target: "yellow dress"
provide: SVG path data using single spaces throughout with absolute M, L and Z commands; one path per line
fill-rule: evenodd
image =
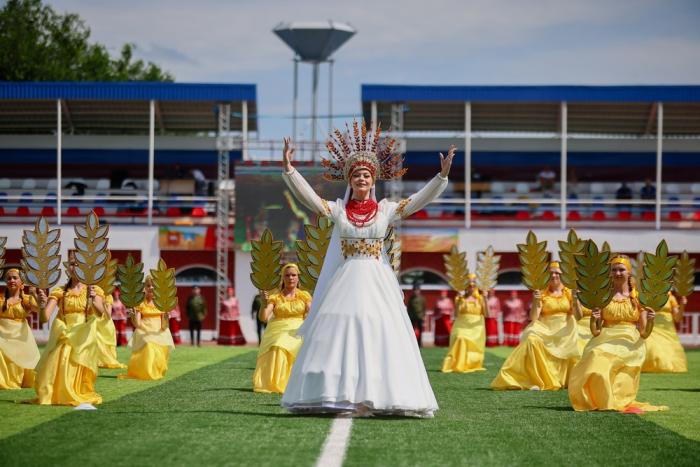
M 521 342 L 507 358 L 495 379 L 491 382 L 491 387 L 498 390 L 513 389 L 531 389 L 535 387 L 542 390 L 558 390 L 567 386 L 569 370 L 580 356 L 578 348 L 578 337 L 576 321 L 571 313 L 571 292 L 565 289 L 559 298 L 542 291 L 542 310 L 538 319 L 533 322 L 523 331 Z
M 34 383 L 34 369 L 39 361 L 40 355 L 35 339 L 26 319 L 27 311 L 35 307 L 36 303 L 35 299 L 30 295 L 21 294 L 21 300 L 10 305 L 5 309 L 5 295 L 0 293 L 0 389 L 8 389 L 31 388 Z
M 645 344 L 638 331 L 639 309 L 633 305 L 629 298 L 613 299 L 602 311 L 603 327 L 598 336 L 593 337 L 585 349 L 581 361 L 572 369 L 569 385 L 569 397 L 575 411 L 610 410 L 623 411 L 639 409 L 646 411 L 668 410 L 665 406 L 657 407 L 635 401 L 639 386 L 641 367 L 645 359 Z
M 95 309 L 87 307 L 87 287 L 83 287 L 80 291 L 66 291 L 62 288 L 55 288 L 49 296 L 57 300 L 58 314 L 52 325 L 48 342 L 37 366 L 35 388 L 38 398 L 32 402 L 41 404 L 64 405 L 76 406 L 82 403 L 100 404 L 103 398 L 94 389 L 98 368 L 98 353 Z M 97 295 L 104 296 L 103 291 L 96 286 Z
M 688 371 L 687 360 L 684 350 L 677 334 L 672 312 L 673 308 L 678 307 L 678 303 L 675 297 L 669 292 L 669 299 L 664 307 L 656 314 L 653 331 L 649 337 L 645 340 L 646 348 L 646 358 L 642 368 L 642 372 L 675 373 L 684 373 Z
M 141 325 L 133 333 L 131 342 L 132 352 L 128 365 L 127 373 L 119 376 L 121 378 L 132 378 L 146 380 L 157 380 L 163 378 L 168 368 L 168 362 L 170 350 L 175 348 L 171 333 L 167 326 L 163 330 L 162 321 L 162 312 L 152 303 L 143 302 L 134 310 L 141 314 Z
M 97 318 L 96 330 L 97 328 L 97 338 L 99 353 L 99 362 L 98 366 L 101 368 L 109 368 L 113 369 L 122 368 L 126 368 L 126 365 L 122 364 L 117 360 L 116 345 L 116 329 L 109 313 L 106 313 Z M 105 296 L 105 307 L 111 307 L 113 300 L 111 295 Z
M 294 297 L 288 298 L 279 293 L 271 295 L 268 299 L 268 303 L 274 305 L 273 312 L 273 317 L 268 323 L 263 335 L 258 354 L 253 379 L 254 392 L 273 393 L 284 393 L 291 371 L 294 362 L 302 344 L 302 338 L 296 336 L 296 332 L 303 322 L 306 314 L 307 307 L 311 302 L 312 297 L 308 292 L 297 289 Z
M 441 371 L 446 373 L 455 372 L 465 373 L 486 370 L 483 366 L 485 347 L 485 326 L 483 305 L 480 300 L 468 300 L 463 297 L 458 296 L 455 302 L 457 310 L 457 316 L 450 335 L 450 344 L 448 352 L 443 361 Z
M 582 356 L 583 351 L 585 347 L 593 336 L 590 327 L 590 322 L 591 310 L 581 305 L 582 318 L 577 321 L 578 340 L 578 344 L 579 352 Z

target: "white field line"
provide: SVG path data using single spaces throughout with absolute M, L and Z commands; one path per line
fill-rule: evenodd
M 322 448 L 321 453 L 315 464 L 316 467 L 341 467 L 343 463 L 350 438 L 353 418 L 335 418 L 332 424 L 331 429 L 326 439 Z

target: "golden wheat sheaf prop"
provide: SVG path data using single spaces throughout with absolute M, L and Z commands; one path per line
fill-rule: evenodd
M 6 250 L 5 246 L 7 241 L 7 237 L 0 237 L 0 269 L 2 269 L 5 263 L 4 255 L 5 255 Z
M 333 226 L 332 221 L 326 217 L 319 217 L 315 225 L 304 224 L 305 240 L 296 240 L 296 248 L 300 277 L 300 287 L 313 294 L 319 277 L 321 272 L 325 257 L 331 237 Z
M 24 230 L 22 240 L 23 245 L 21 262 L 23 283 L 42 289 L 48 289 L 54 286 L 59 280 L 61 276 L 60 264 L 61 258 L 59 253 L 60 247 L 60 229 L 50 229 L 49 225 L 44 217 L 40 217 L 36 222 L 34 230 Z
M 249 275 L 253 284 L 258 290 L 268 291 L 276 289 L 279 285 L 280 279 L 283 242 L 279 241 L 274 241 L 270 229 L 265 229 L 259 241 L 251 241 L 252 250 L 251 254 L 252 258 L 251 267 L 253 272 Z
M 106 271 L 104 276 L 102 280 L 98 283 L 99 287 L 103 290 L 106 296 L 110 295 L 113 293 L 117 276 L 118 260 L 111 257 L 111 252 L 107 249 L 108 257 L 106 264 Z
M 396 234 L 394 227 L 390 227 L 387 231 L 384 241 L 384 249 L 390 264 L 397 278 L 400 274 L 401 256 L 401 243 L 400 239 Z
M 674 272 L 674 267 L 677 261 L 677 257 L 668 255 L 668 248 L 664 239 L 657 246 L 655 254 L 645 253 L 644 258 L 644 274 L 639 286 L 639 299 L 641 304 L 658 312 L 665 305 L 668 300 L 668 293 L 671 289 L 673 285 L 672 280 Z
M 160 258 L 156 269 L 151 269 L 150 272 L 153 284 L 154 304 L 161 312 L 166 313 L 174 309 L 178 303 L 175 274 L 175 268 L 168 268 L 164 260 Z
M 551 275 L 549 269 L 548 253 L 546 250 L 547 241 L 538 242 L 535 234 L 530 230 L 527 235 L 525 244 L 517 244 L 521 269 L 522 279 L 525 286 L 532 290 L 542 290 L 546 288 L 549 282 Z
M 485 251 L 477 253 L 476 282 L 478 288 L 484 292 L 495 288 L 497 284 L 499 268 L 500 268 L 500 256 L 495 254 L 492 246 L 489 246 Z
M 136 263 L 131 254 L 129 254 L 124 265 L 118 265 L 117 271 L 120 284 L 121 298 L 122 303 L 128 308 L 135 308 L 145 299 L 144 288 L 144 283 L 143 262 Z
M 578 276 L 576 272 L 576 263 L 575 256 L 583 254 L 586 246 L 585 240 L 579 239 L 574 229 L 570 229 L 566 241 L 559 241 L 559 254 L 561 274 L 560 278 L 563 285 L 570 289 L 577 289 L 577 284 Z
M 108 253 L 107 247 L 108 243 L 107 235 L 109 231 L 109 225 L 100 225 L 99 218 L 93 211 L 88 215 L 84 226 L 80 225 L 76 225 L 74 229 L 76 236 L 74 243 L 76 249 L 75 256 L 77 263 L 75 270 L 75 274 L 79 281 L 87 285 L 95 285 L 100 283 L 103 279 L 107 271 Z
M 587 240 L 585 246 L 583 254 L 575 256 L 576 264 L 578 298 L 581 303 L 586 307 L 590 309 L 598 308 L 601 309 L 611 301 L 613 295 L 609 261 L 610 257 L 610 252 L 606 251 L 599 251 L 596 244 L 591 240 Z
M 466 290 L 469 281 L 468 276 L 469 272 L 468 267 L 468 262 L 466 256 L 466 252 L 460 252 L 456 246 L 453 246 L 449 254 L 443 255 L 445 267 L 447 273 L 449 285 L 456 291 L 460 292 Z
M 678 260 L 674 271 L 673 288 L 678 295 L 685 297 L 689 296 L 694 291 L 695 273 L 695 259 L 690 259 L 687 251 L 683 251 L 683 252 Z

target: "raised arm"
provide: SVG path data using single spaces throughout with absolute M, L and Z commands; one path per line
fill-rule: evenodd
M 440 153 L 441 171 L 419 191 L 413 195 L 399 202 L 395 210 L 394 220 L 407 217 L 423 208 L 436 198 L 440 196 L 447 186 L 449 172 L 454 155 L 456 151 L 456 146 L 452 145 L 449 149 L 447 157 Z
M 332 203 L 325 200 L 318 196 L 310 185 L 292 165 L 292 160 L 295 149 L 291 144 L 290 138 L 284 138 L 283 163 L 284 171 L 282 176 L 285 182 L 292 193 L 301 203 L 314 212 L 324 216 L 330 216 Z

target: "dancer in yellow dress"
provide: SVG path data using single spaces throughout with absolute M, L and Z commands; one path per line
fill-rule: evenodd
M 485 347 L 485 318 L 488 314 L 485 298 L 481 295 L 476 285 L 476 274 L 468 274 L 469 283 L 465 295 L 456 297 L 455 303 L 457 311 L 457 316 L 450 335 L 450 346 L 447 354 L 444 359 L 441 371 L 445 373 L 456 372 L 462 373 L 486 370 L 483 366 Z
M 629 258 L 620 255 L 611 261 L 611 271 L 614 295 L 610 303 L 601 310 L 593 309 L 590 324 L 593 337 L 585 349 L 581 361 L 572 369 L 569 386 L 569 397 L 575 411 L 610 410 L 637 413 L 647 411 L 668 410 L 665 406 L 658 407 L 635 401 L 639 387 L 641 368 L 645 360 L 646 353 L 644 340 L 651 334 L 654 327 L 655 312 L 649 308 L 642 309 L 630 275 L 632 270 Z
M 116 328 L 111 317 L 113 299 L 111 294 L 105 294 L 104 304 L 106 312 L 97 318 L 97 322 L 96 326 L 97 332 L 97 340 L 99 352 L 99 368 L 121 369 L 127 366 L 118 361 L 116 350 L 117 337 Z
M 592 335 L 590 327 L 590 322 L 591 310 L 578 302 L 574 304 L 574 314 L 577 321 L 578 343 L 579 353 L 582 354 L 585 347 L 593 336 Z
M 302 338 L 296 336 L 296 332 L 303 322 L 310 308 L 311 302 L 311 294 L 298 288 L 299 278 L 299 270 L 296 264 L 290 263 L 284 266 L 281 272 L 282 278 L 279 291 L 267 297 L 267 306 L 260 312 L 262 321 L 266 321 L 267 325 L 260 344 L 253 380 L 254 391 L 266 393 L 284 393 L 295 360 L 302 343 Z
M 531 323 L 523 332 L 521 341 L 504 363 L 498 374 L 491 384 L 492 388 L 497 390 L 514 389 L 557 390 L 566 387 L 570 368 L 579 357 L 577 329 L 573 314 L 577 295 L 563 286 L 560 279 L 561 272 L 558 262 L 551 262 L 550 267 L 551 278 L 546 291 L 535 291 L 531 312 Z
M 646 340 L 646 358 L 642 368 L 642 372 L 668 373 L 684 373 L 688 371 L 687 360 L 684 349 L 681 344 L 674 324 L 682 320 L 682 311 L 677 300 L 673 294 L 669 291 L 669 299 L 662 309 L 657 312 L 654 322 L 654 332 Z M 687 303 L 687 297 L 681 297 L 681 304 L 684 308 Z
M 65 286 L 53 289 L 48 297 L 43 289 L 38 291 L 40 306 L 42 310 L 42 321 L 47 321 L 54 307 L 58 306 L 58 313 L 52 324 L 48 343 L 36 368 L 36 381 L 34 386 L 38 396 L 34 403 L 44 404 L 77 406 L 83 403 L 98 404 L 102 402 L 102 397 L 95 392 L 94 386 L 97 376 L 99 355 L 97 343 L 96 316 L 104 313 L 104 294 L 99 286 L 87 286 L 79 282 L 75 275 L 76 260 L 72 254 L 69 258 L 67 273 L 70 279 Z
M 34 382 L 34 370 L 40 358 L 40 354 L 32 332 L 26 319 L 28 314 L 38 309 L 35 297 L 24 293 L 19 269 L 11 268 L 6 271 L 4 275 L 6 286 L 4 293 L 0 297 L 0 389 L 15 389 L 32 387 Z
M 168 369 L 168 363 L 170 350 L 175 348 L 169 328 L 169 320 L 168 315 L 157 308 L 154 303 L 154 286 L 151 277 L 147 275 L 144 289 L 145 297 L 143 302 L 133 310 L 133 322 L 135 330 L 132 337 L 132 353 L 128 365 L 127 373 L 118 376 L 122 378 L 132 378 L 146 380 L 157 380 L 164 377 Z

